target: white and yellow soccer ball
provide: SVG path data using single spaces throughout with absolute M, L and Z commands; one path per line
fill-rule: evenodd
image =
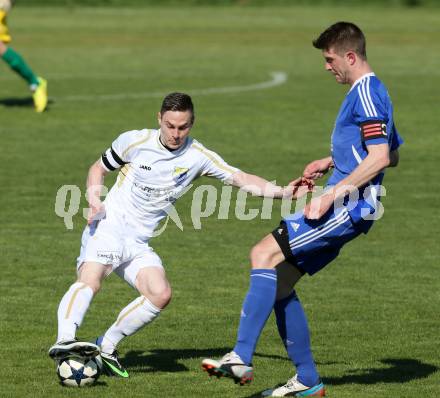
M 82 387 L 93 384 L 97 381 L 101 373 L 102 365 L 102 361 L 100 356 L 92 358 L 81 358 L 75 357 L 65 358 L 59 361 L 57 367 L 57 373 L 62 385 L 72 387 Z
M 12 6 L 12 0 L 0 0 L 0 10 L 2 10 L 7 13 L 8 12 L 9 12 Z

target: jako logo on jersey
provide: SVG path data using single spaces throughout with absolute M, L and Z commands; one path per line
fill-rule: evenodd
M 181 184 L 186 177 L 189 170 L 188 168 L 178 167 L 176 166 L 174 169 L 173 174 L 173 178 L 176 183 L 177 184 Z
M 139 165 L 139 168 L 143 169 L 147 171 L 151 171 L 152 167 L 151 169 L 151 166 L 143 165 Z

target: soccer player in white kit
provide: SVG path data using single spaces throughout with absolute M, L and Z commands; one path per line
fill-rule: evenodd
M 194 110 L 191 97 L 182 93 L 171 93 L 164 98 L 158 117 L 159 129 L 148 129 L 128 131 L 120 135 L 95 163 L 90 167 L 87 182 L 89 208 L 88 223 L 83 233 L 80 254 L 77 261 L 78 279 L 63 296 L 58 309 L 58 341 L 49 349 L 49 356 L 56 360 L 73 355 L 89 357 L 100 354 L 108 373 L 128 378 L 128 373 L 120 363 L 116 347 L 123 338 L 133 334 L 155 319 L 171 300 L 171 289 L 160 258 L 149 245 L 149 241 L 159 223 L 167 214 L 179 196 L 184 193 L 193 180 L 202 175 L 211 176 L 257 195 L 279 198 L 288 197 L 295 198 L 309 191 L 308 182 L 303 178 L 298 178 L 285 187 L 280 187 L 260 177 L 246 173 L 228 165 L 222 158 L 189 136 L 194 120 Z M 103 280 L 110 272 L 114 272 L 139 292 L 140 296 L 123 308 L 116 320 L 104 334 L 93 343 L 75 340 L 76 333 L 94 296 L 99 290 Z M 105 175 L 109 172 L 121 168 L 118 177 L 103 203 L 100 198 Z

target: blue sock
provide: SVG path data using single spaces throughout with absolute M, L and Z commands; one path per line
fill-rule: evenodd
M 276 270 L 272 269 L 255 269 L 251 271 L 250 280 L 250 286 L 244 301 L 242 309 L 236 345 L 235 344 L 234 350 L 247 365 L 251 364 L 257 342 L 263 328 L 268 318 L 272 311 L 275 300 L 277 287 L 277 277 Z
M 289 356 L 296 368 L 298 376 L 298 380 L 303 384 L 310 387 L 315 386 L 319 381 L 319 375 L 317 372 L 316 367 L 311 350 L 309 331 L 306 317 L 300 302 L 294 291 L 291 295 L 284 299 L 277 301 L 274 305 L 278 330 Z

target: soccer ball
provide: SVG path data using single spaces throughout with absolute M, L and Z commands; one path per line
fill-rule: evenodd
M 62 385 L 73 387 L 83 387 L 87 385 L 90 385 L 96 382 L 100 375 L 102 367 L 102 361 L 100 356 L 92 358 L 84 358 L 72 357 L 63 359 L 58 362 L 57 373 Z

